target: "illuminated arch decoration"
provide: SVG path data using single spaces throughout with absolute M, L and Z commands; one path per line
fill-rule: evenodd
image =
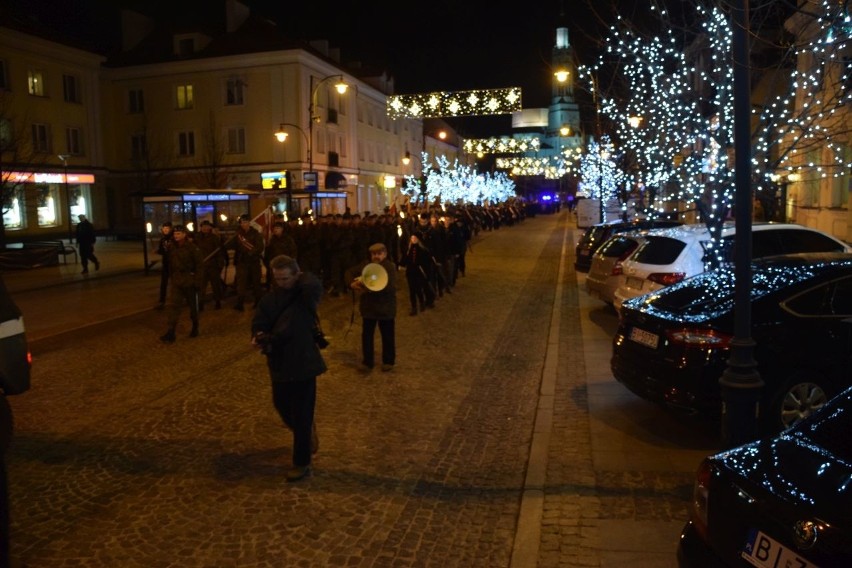
M 583 152 L 579 148 L 573 151 L 567 150 L 556 156 L 536 157 L 498 157 L 495 162 L 496 169 L 508 170 L 512 176 L 543 176 L 547 179 L 559 179 L 567 174 L 579 172 L 578 165 Z
M 466 139 L 463 146 L 465 152 L 486 154 L 491 153 L 522 153 L 530 151 L 538 151 L 540 148 L 540 139 L 537 137 L 526 138 L 496 137 L 495 138 L 479 139 Z
M 460 116 L 479 116 L 503 114 L 507 114 L 521 110 L 521 87 L 510 87 L 501 89 L 443 92 L 432 92 L 428 93 L 390 96 L 387 102 L 387 114 L 391 119 L 404 118 L 434 118 Z

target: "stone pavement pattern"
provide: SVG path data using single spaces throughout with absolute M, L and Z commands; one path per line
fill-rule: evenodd
M 541 216 L 478 237 L 468 258 L 468 275 L 431 310 L 412 318 L 407 315 L 407 290 L 401 277 L 397 327 L 398 363 L 393 372 L 358 373 L 360 326 L 350 298 L 325 298 L 320 311 L 333 344 L 325 353 L 331 370 L 319 380 L 318 423 L 321 445 L 311 480 L 287 485 L 282 476 L 289 465 L 290 439 L 271 406 L 265 362 L 248 344 L 249 314 L 226 309 L 202 312 L 201 338 L 188 339 L 188 314 L 184 314 L 175 346 L 158 343 L 166 315 L 150 309 L 75 332 L 36 340 L 33 391 L 12 400 L 18 427 L 10 457 L 14 557 L 27 567 L 104 566 L 394 566 L 510 567 L 557 281 L 566 220 L 564 216 Z M 692 474 L 691 453 L 683 468 L 669 473 L 595 466 L 595 420 L 590 420 L 582 305 L 573 268 L 563 274 L 562 335 L 538 566 L 608 566 L 608 538 L 599 528 L 609 520 L 656 520 L 682 525 Z M 159 278 L 137 277 L 143 284 L 121 290 L 123 299 L 150 306 Z M 673 566 L 674 549 L 667 539 L 650 545 L 656 555 L 634 565 Z M 120 298 L 105 294 L 101 301 L 121 303 Z M 678 452 L 670 444 L 660 452 Z

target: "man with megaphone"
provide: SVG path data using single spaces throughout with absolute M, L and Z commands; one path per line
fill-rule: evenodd
M 396 304 L 396 266 L 387 256 L 387 247 L 382 243 L 375 243 L 369 247 L 370 261 L 361 263 L 347 271 L 347 278 L 350 282 L 350 288 L 359 293 L 359 311 L 362 318 L 362 370 L 369 372 L 374 366 L 374 342 L 375 328 L 379 328 L 382 343 L 381 364 L 382 371 L 391 371 L 395 363 L 395 326 Z

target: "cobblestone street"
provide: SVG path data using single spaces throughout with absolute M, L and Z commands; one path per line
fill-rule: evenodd
M 317 417 L 320 445 L 310 480 L 286 484 L 283 475 L 290 464 L 290 436 L 273 410 L 264 359 L 249 344 L 250 311 L 202 311 L 200 338 L 189 339 L 189 316 L 184 312 L 175 345 L 160 344 L 166 314 L 151 309 L 34 341 L 33 390 L 12 400 L 17 429 L 9 458 L 14 566 L 41 568 L 92 566 L 123 567 L 299 566 L 362 567 L 675 566 L 674 552 L 699 459 L 713 450 L 714 432 L 695 428 L 689 433 L 666 413 L 637 399 L 610 377 L 607 360 L 614 313 L 587 297 L 573 268 L 574 221 L 565 213 L 534 218 L 478 236 L 469 255 L 467 276 L 431 310 L 410 317 L 403 273 L 399 273 L 396 368 L 391 372 L 359 373 L 360 321 L 350 296 L 324 299 L 320 311 L 331 345 L 324 353 L 331 370 L 319 379 Z M 138 277 L 138 291 L 122 293 L 147 298 L 157 285 L 154 278 Z M 121 303 L 105 278 L 100 288 L 104 302 Z M 530 472 L 541 467 L 545 483 L 531 483 Z M 552 396 L 541 397 L 549 375 L 553 385 Z M 535 440 L 546 441 L 540 456 Z

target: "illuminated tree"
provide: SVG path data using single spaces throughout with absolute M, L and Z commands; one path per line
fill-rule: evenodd
M 439 156 L 434 159 L 437 167 L 425 169 L 425 191 L 421 179 L 407 175 L 404 192 L 414 199 L 421 199 L 430 202 L 461 204 L 484 203 L 502 203 L 516 196 L 514 183 L 502 172 L 478 174 L 470 165 L 460 164 L 456 159 L 451 166 L 446 156 Z M 427 164 L 432 163 L 428 154 L 424 152 L 422 156 L 422 163 Z
M 604 205 L 614 200 L 618 200 L 619 190 L 626 181 L 626 176 L 617 166 L 615 161 L 614 148 L 610 141 L 608 136 L 604 136 L 600 144 L 593 140 L 588 146 L 588 151 L 580 158 L 580 189 L 588 194 L 590 198 L 599 200 Z M 601 210 L 606 214 L 603 206 Z M 601 222 L 609 220 L 604 218 Z
M 732 23 L 726 3 L 696 4 L 697 26 L 681 28 L 664 11 L 660 13 L 664 31 L 650 38 L 630 28 L 629 23 L 619 19 L 607 38 L 606 51 L 597 64 L 584 72 L 591 89 L 604 69 L 614 69 L 625 85 L 624 96 L 601 96 L 601 111 L 614 125 L 619 145 L 634 153 L 645 184 L 660 189 L 658 199 L 687 204 L 696 210 L 717 241 L 723 222 L 731 216 L 734 192 L 733 87 Z M 752 176 L 756 197 L 775 202 L 776 185 L 771 180 L 780 171 L 805 166 L 822 177 L 850 175 L 849 139 L 852 128 L 848 107 L 852 99 L 848 50 L 852 29 L 846 3 L 824 0 L 802 4 L 802 8 L 786 21 L 809 30 L 802 43 L 785 49 L 781 43 L 772 44 L 773 69 L 752 64 L 753 83 L 774 81 L 758 98 L 753 93 Z M 809 64 L 795 67 L 796 56 L 808 52 Z M 639 128 L 630 127 L 630 117 L 641 117 Z M 759 32 L 753 33 L 752 45 L 763 38 Z M 760 49 L 752 49 L 752 60 L 757 60 Z M 775 3 L 768 3 L 765 9 L 776 9 Z

